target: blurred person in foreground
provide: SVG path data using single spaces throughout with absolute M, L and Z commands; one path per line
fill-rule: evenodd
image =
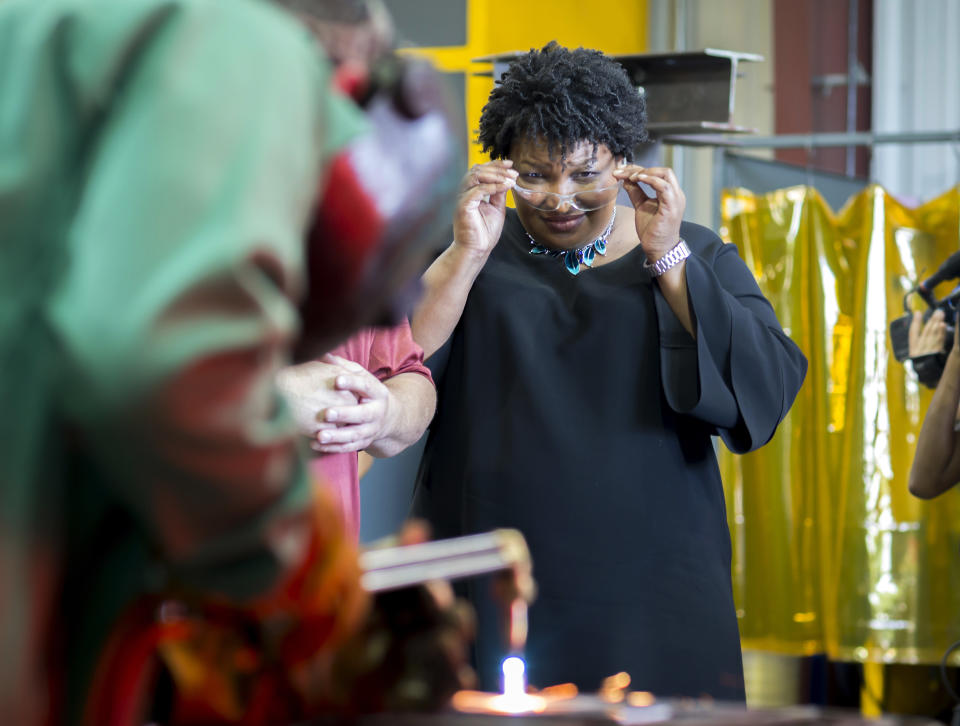
M 436 393 L 428 367 L 423 364 L 423 351 L 413 340 L 405 309 L 395 310 L 399 322 L 363 328 L 321 358 L 282 368 L 277 377 L 278 386 L 288 402 L 301 433 L 309 438 L 314 455 L 310 464 L 317 482 L 328 489 L 339 506 L 353 540 L 358 539 L 360 526 L 359 479 L 372 462 L 371 457 L 383 458 L 396 455 L 420 439 L 435 411 Z M 380 2 L 355 0 L 274 0 L 301 21 L 319 41 L 344 84 L 363 96 L 363 79 L 371 77 L 370 69 L 393 43 L 393 21 Z M 326 288 L 338 285 L 339 270 L 322 281 Z M 413 302 L 410 292 L 397 295 L 400 304 Z M 421 270 L 430 260 L 421 259 Z
M 954 487 L 960 480 L 960 388 L 960 335 L 955 334 L 941 375 L 922 423 L 908 480 L 909 491 L 915 496 L 924 499 L 934 498 Z M 909 331 L 910 357 L 916 357 L 942 353 L 946 344 L 947 328 L 943 310 L 936 309 L 924 323 L 921 312 L 915 312 Z
M 530 612 L 527 662 L 531 682 L 541 686 L 570 681 L 590 691 L 619 670 L 631 674 L 633 687 L 668 696 L 744 699 L 740 644 L 730 576 L 731 554 L 722 487 L 712 437 L 718 434 L 734 453 L 756 449 L 770 440 L 805 379 L 806 359 L 784 331 L 736 249 L 706 228 L 684 221 L 685 196 L 671 168 L 637 166 L 630 161 L 646 134 L 645 100 L 619 64 L 595 50 L 563 48 L 553 43 L 515 59 L 495 87 L 481 115 L 479 141 L 493 159 L 467 172 L 454 218 L 454 241 L 425 274 L 425 294 L 412 319 L 414 336 L 427 353 L 438 387 L 438 412 L 431 426 L 415 495 L 415 513 L 427 517 L 440 537 L 510 526 L 524 533 L 537 569 L 538 597 Z M 478 611 L 478 668 L 485 687 L 496 687 L 498 660 L 491 608 L 483 592 L 470 593 Z M 617 203 L 622 187 L 630 204 Z M 505 208 L 511 191 L 517 209 Z
M 387 148 L 369 130 L 391 114 L 383 104 L 365 114 L 332 87 L 330 68 L 302 27 L 266 2 L 178 0 L 10 0 L 0 4 L 0 385 L 5 411 L 0 436 L 0 721 L 23 726 L 53 723 L 142 724 L 147 660 L 159 649 L 182 697 L 167 720 L 265 723 L 343 706 L 357 668 L 337 679 L 337 654 L 354 648 L 369 605 L 358 583 L 356 553 L 332 508 L 314 496 L 291 418 L 273 384 L 295 345 L 320 354 L 364 324 L 388 318 L 423 252 L 412 241 L 429 237 L 429 220 L 417 209 L 393 226 L 369 191 L 375 170 L 357 168 L 352 144 Z M 442 209 L 443 174 L 426 167 L 420 195 Z M 179 605 L 203 613 L 198 621 L 158 606 L 172 594 Z M 305 262 L 304 238 L 312 217 L 314 243 Z
M 287 400 L 301 433 L 310 438 L 314 455 L 310 465 L 318 483 L 327 488 L 339 506 L 352 538 L 357 541 L 360 525 L 360 451 L 378 458 L 394 456 L 419 440 L 434 414 L 436 394 L 429 370 L 423 364 L 423 350 L 413 341 L 405 309 L 395 310 L 396 323 L 363 328 L 318 360 L 308 360 L 283 368 L 277 376 L 278 387 Z M 293 14 L 317 38 L 338 74 L 356 94 L 363 96 L 362 79 L 370 78 L 370 69 L 393 43 L 393 23 L 381 3 L 356 0 L 274 0 Z M 325 271 L 324 287 L 334 287 L 339 283 L 340 271 Z M 398 294 L 398 308 L 413 301 L 411 292 Z M 323 307 L 314 305 L 304 312 L 309 321 L 312 310 Z M 418 263 L 421 270 L 430 262 L 424 257 Z M 375 291 L 368 290 L 368 296 L 375 297 Z

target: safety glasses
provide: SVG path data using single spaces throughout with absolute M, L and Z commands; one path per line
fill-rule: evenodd
M 543 211 L 555 211 L 568 206 L 580 211 L 587 212 L 596 210 L 608 205 L 616 199 L 623 182 L 617 182 L 616 184 L 564 194 L 535 190 L 517 185 L 513 187 L 514 196 L 534 208 Z

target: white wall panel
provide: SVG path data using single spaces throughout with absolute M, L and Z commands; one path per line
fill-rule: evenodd
M 879 133 L 917 131 L 939 131 L 960 129 L 960 3 L 956 0 L 875 0 L 873 78 L 873 129 Z M 910 203 L 929 200 L 960 182 L 960 147 L 956 144 L 932 144 L 878 145 L 874 151 L 873 178 L 896 196 Z

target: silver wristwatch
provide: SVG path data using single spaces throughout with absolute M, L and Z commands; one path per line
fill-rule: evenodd
M 655 278 L 663 275 L 667 271 L 685 259 L 689 257 L 691 253 L 689 248 L 684 240 L 680 238 L 677 244 L 672 248 L 662 257 L 652 264 L 644 259 L 643 265 L 644 269 L 649 271 Z

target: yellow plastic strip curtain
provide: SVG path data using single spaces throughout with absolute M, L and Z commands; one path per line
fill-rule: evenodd
M 826 652 L 832 659 L 899 663 L 938 662 L 949 644 L 960 638 L 960 491 L 955 489 L 929 503 L 912 498 L 906 487 L 917 436 L 931 395 L 891 353 L 888 322 L 903 314 L 903 295 L 957 249 L 960 187 L 916 209 L 905 208 L 878 186 L 870 186 L 835 214 L 812 187 L 795 187 L 761 195 L 741 189 L 723 191 L 723 238 L 736 244 L 787 331 L 809 358 L 809 373 L 795 405 L 771 442 L 757 452 L 737 457 L 721 448 L 721 462 L 734 555 L 733 584 L 744 648 L 798 655 Z

